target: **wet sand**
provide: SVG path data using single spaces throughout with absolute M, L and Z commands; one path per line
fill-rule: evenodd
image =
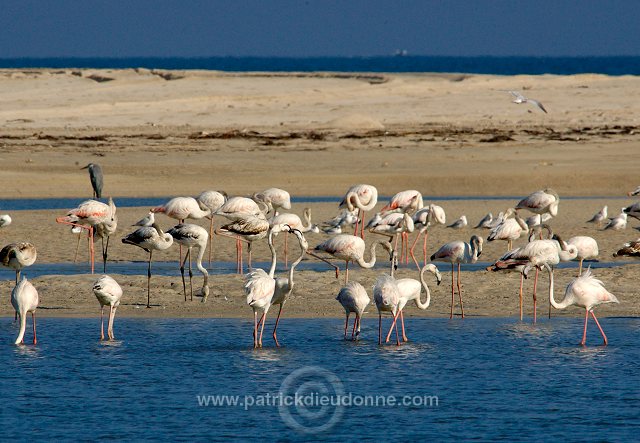
M 550 185 L 561 195 L 560 214 L 551 224 L 561 236 L 591 235 L 599 242 L 601 261 L 612 261 L 611 254 L 625 242 L 640 236 L 633 227 L 640 223 L 631 218 L 626 231 L 601 231 L 585 221 L 607 203 L 611 217 L 636 199 L 624 195 L 637 186 L 639 109 L 637 77 L 573 76 L 491 76 L 435 75 L 227 74 L 214 72 L 86 71 L 0 71 L 0 96 L 3 100 L 0 137 L 0 198 L 91 197 L 88 174 L 78 168 L 92 161 L 101 164 L 105 173 L 105 195 L 126 196 L 196 195 L 206 189 L 223 189 L 231 195 L 246 195 L 275 185 L 297 196 L 342 195 L 351 184 L 371 183 L 385 196 L 406 189 L 418 189 L 425 195 L 477 195 L 522 196 Z M 152 277 L 152 309 L 146 309 L 146 276 L 115 276 L 126 292 L 118 316 L 189 317 L 250 317 L 239 275 L 212 276 L 209 302 L 184 302 L 180 277 Z M 73 261 L 76 239 L 54 219 L 65 211 L 13 211 L 13 224 L 0 231 L 0 243 L 25 240 L 37 245 L 39 263 L 60 263 Z M 517 316 L 519 275 L 481 272 L 463 272 L 465 312 L 468 316 Z M 41 295 L 40 316 L 93 316 L 100 310 L 90 288 L 97 276 L 43 276 L 33 280 Z M 297 271 L 295 293 L 284 309 L 287 317 L 340 317 L 344 313 L 334 298 L 343 283 L 328 272 Z M 637 265 L 597 270 L 596 275 L 622 303 L 599 307 L 600 315 L 638 315 L 638 295 L 634 284 Z M 517 203 L 517 199 L 435 201 L 445 209 L 448 223 L 465 213 L 473 226 L 489 210 L 495 214 Z M 150 208 L 119 208 L 119 229 L 111 243 L 110 259 L 145 261 L 147 253 L 119 241 Z M 407 307 L 407 315 L 448 316 L 450 299 L 450 266 L 442 263 L 443 283 L 437 287 L 429 280 L 433 304 L 425 311 Z M 435 226 L 429 237 L 429 254 L 444 242 L 489 232 L 469 228 L 459 231 Z M 529 106 L 512 104 L 504 89 L 518 89 L 543 102 L 549 115 Z M 235 260 L 234 241 L 215 237 L 214 260 Z M 337 213 L 336 204 L 310 203 L 314 222 L 325 220 Z M 350 276 L 370 289 L 381 270 L 352 269 Z M 507 247 L 503 242 L 486 243 L 481 260 L 494 261 Z M 576 270 L 556 271 L 556 299 L 560 298 Z M 546 274 L 539 289 L 539 316 L 548 309 Z M 177 247 L 154 255 L 157 260 L 177 260 Z M 266 243 L 255 246 L 255 258 L 260 261 L 268 260 Z M 396 277 L 418 277 L 414 266 L 400 267 Z M 525 283 L 525 312 L 530 314 L 532 281 Z M 322 234 L 307 234 L 311 247 L 327 237 Z M 13 282 L 1 281 L 0 293 L 9 294 Z M 553 315 L 583 315 L 577 307 Z M 11 315 L 11 307 L 5 298 L 0 315 Z M 577 200 L 561 199 L 567 195 L 601 197 Z M 171 227 L 174 221 L 159 215 L 162 227 Z M 288 248 L 294 256 L 298 249 L 292 237 Z M 304 204 L 293 204 L 292 212 L 301 214 Z M 368 307 L 368 316 L 376 316 L 375 306 Z M 202 282 L 196 270 L 195 288 Z M 79 256 L 86 261 L 85 246 Z

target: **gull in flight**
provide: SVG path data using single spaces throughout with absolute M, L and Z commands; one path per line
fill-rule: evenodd
M 509 92 L 514 98 L 513 103 L 519 104 L 526 103 L 530 103 L 534 105 L 544 112 L 545 113 L 547 113 L 547 111 L 542 104 L 538 101 L 537 100 L 528 98 L 516 91 L 508 90 L 510 91 L 503 91 L 505 92 Z

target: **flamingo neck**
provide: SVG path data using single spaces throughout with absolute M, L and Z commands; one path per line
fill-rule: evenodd
M 422 304 L 421 297 L 421 293 L 419 294 L 415 301 L 417 308 L 424 310 L 428 308 L 430 304 L 431 296 L 430 291 L 424 278 L 424 274 L 428 267 L 423 267 L 420 273 L 420 281 L 422 286 L 426 292 L 426 301 Z
M 272 260 L 268 276 L 269 275 L 272 279 L 273 278 L 275 274 L 276 264 L 276 250 L 273 244 L 273 236 L 274 232 L 272 228 L 269 233 L 268 238 L 268 245 L 271 252 L 271 254 Z
M 364 257 L 360 257 L 356 260 L 359 265 L 363 268 L 373 268 L 376 262 L 376 248 L 378 244 L 381 244 L 385 242 L 383 241 L 377 241 L 373 243 L 372 243 L 370 247 L 370 258 L 369 262 L 365 261 Z

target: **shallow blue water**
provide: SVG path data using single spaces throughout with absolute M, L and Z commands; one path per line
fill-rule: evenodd
M 182 439 L 245 440 L 249 438 L 288 441 L 325 439 L 330 441 L 444 439 L 518 440 L 522 439 L 634 441 L 640 428 L 637 411 L 640 406 L 639 347 L 640 319 L 605 318 L 601 321 L 611 345 L 602 347 L 598 331 L 591 323 L 586 347 L 577 346 L 581 332 L 581 318 L 546 319 L 536 326 L 512 319 L 407 319 L 407 334 L 412 341 L 400 347 L 376 345 L 377 321 L 371 314 L 363 319 L 362 339 L 358 344 L 341 340 L 343 323 L 340 319 L 314 320 L 284 319 L 278 332 L 283 347 L 276 350 L 268 337 L 262 350 L 251 350 L 250 321 L 217 319 L 116 319 L 115 332 L 119 342 L 99 343 L 98 319 L 39 319 L 39 345 L 17 347 L 11 344 L 16 330 L 9 318 L 0 318 L 0 352 L 2 413 L 0 419 L 3 438 L 62 439 Z M 351 407 L 255 406 L 258 399 L 282 390 L 302 394 L 342 395 L 342 405 L 352 398 Z M 239 403 L 253 406 L 199 406 L 198 395 L 239 395 Z M 393 396 L 401 403 L 409 395 L 411 406 L 355 406 L 366 396 Z M 335 423 L 322 433 L 305 434 L 331 421 L 335 414 Z

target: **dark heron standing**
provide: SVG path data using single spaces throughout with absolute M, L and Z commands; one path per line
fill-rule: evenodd
M 98 199 L 102 197 L 103 179 L 103 174 L 101 168 L 98 164 L 91 163 L 80 169 L 88 169 L 92 186 L 94 192 L 93 197 Z

